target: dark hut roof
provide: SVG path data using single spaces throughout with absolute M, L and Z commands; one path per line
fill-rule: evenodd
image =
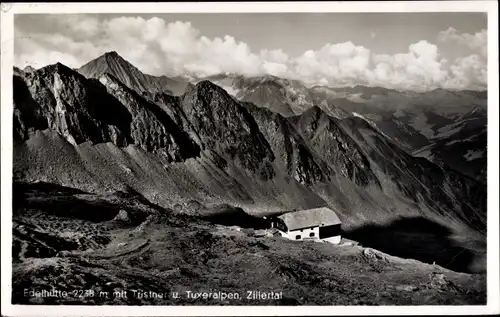
M 336 213 L 332 210 L 326 207 L 290 212 L 283 214 L 277 217 L 284 221 L 289 231 L 290 230 L 295 230 L 319 226 L 326 226 L 340 224 L 342 223 Z

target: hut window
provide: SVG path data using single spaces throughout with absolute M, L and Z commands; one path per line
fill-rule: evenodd
M 300 240 L 301 239 L 301 235 L 296 235 L 296 240 Z
M 309 236 L 312 237 L 316 236 L 315 235 L 315 233 L 314 232 L 310 232 Z

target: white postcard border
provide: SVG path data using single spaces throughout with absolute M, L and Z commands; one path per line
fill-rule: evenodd
M 499 145 L 498 42 L 498 5 L 496 1 L 412 1 L 384 2 L 369 1 L 364 2 L 274 2 L 218 3 L 214 2 L 166 3 L 67 3 L 1 3 L 1 10 L 1 142 L 1 260 L 1 296 L 2 316 L 140 316 L 144 315 L 159 316 L 195 316 L 288 315 L 293 316 L 320 315 L 403 315 L 448 314 L 452 315 L 491 314 L 500 312 L 499 271 Z M 167 13 L 278 12 L 471 12 L 488 12 L 488 174 L 487 257 L 487 305 L 481 306 L 68 306 L 11 305 L 12 253 L 12 106 L 13 47 L 13 14 L 44 13 L 157 13 Z

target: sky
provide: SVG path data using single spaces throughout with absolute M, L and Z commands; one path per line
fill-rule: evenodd
M 15 65 L 22 68 L 28 65 L 38 68 L 58 62 L 73 68 L 77 68 L 108 51 L 115 51 L 147 74 L 172 76 L 183 75 L 207 76 L 222 73 L 234 73 L 249 76 L 271 75 L 300 80 L 309 85 L 347 86 L 359 84 L 399 89 L 426 90 L 440 88 L 486 90 L 487 72 L 487 13 L 217 13 L 176 14 L 52 14 L 16 15 L 14 20 L 15 38 Z

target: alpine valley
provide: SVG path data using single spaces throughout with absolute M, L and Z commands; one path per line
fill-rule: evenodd
M 231 73 L 203 78 L 157 77 L 145 74 L 115 52 L 109 52 L 74 70 L 60 63 L 40 68 L 14 69 L 13 246 L 13 302 L 37 304 L 98 304 L 283 305 L 484 304 L 486 300 L 486 185 L 487 95 L 485 91 L 455 91 L 440 89 L 424 92 L 402 91 L 366 86 L 343 87 L 307 86 L 299 81 L 271 76 L 247 77 Z M 336 210 L 342 222 L 343 245 L 288 240 L 263 234 L 262 217 L 290 211 L 324 206 Z M 245 294 L 246 290 L 283 291 L 281 299 L 224 301 L 150 296 L 101 297 L 95 294 L 128 291 L 162 293 L 215 290 Z M 59 290 L 93 290 L 94 296 L 28 298 L 22 294 L 25 289 L 49 290 L 56 282 Z

